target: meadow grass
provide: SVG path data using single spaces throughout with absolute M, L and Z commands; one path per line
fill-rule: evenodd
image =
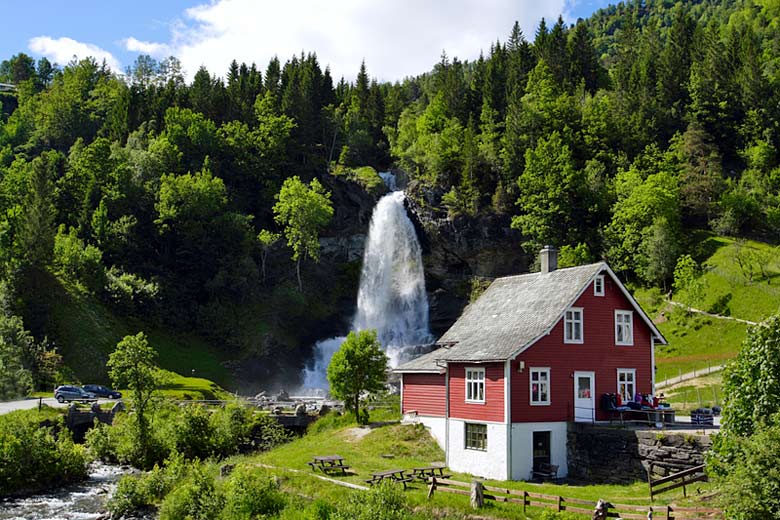
M 321 473 L 312 471 L 306 463 L 317 455 L 339 454 L 351 468 L 347 476 L 331 476 L 336 479 L 361 485 L 374 472 L 390 469 L 409 469 L 444 460 L 444 453 L 422 425 L 401 424 L 396 421 L 386 421 L 396 415 L 385 411 L 381 416 L 374 414 L 370 427 L 358 427 L 349 415 L 341 416 L 330 414 L 311 426 L 306 435 L 270 451 L 245 458 L 235 459 L 234 463 L 272 466 L 271 471 L 278 475 L 285 491 L 294 496 L 338 502 L 354 492 L 317 478 Z M 483 480 L 487 484 L 506 488 L 594 501 L 604 498 L 616 503 L 650 505 L 646 481 L 625 485 L 580 485 Z M 405 493 L 409 506 L 423 517 L 462 517 L 471 513 L 468 497 L 439 492 L 427 500 L 428 485 L 421 481 L 411 482 Z M 482 518 L 526 518 L 520 505 L 489 502 L 479 513 Z M 683 499 L 681 489 L 656 498 L 655 505 L 672 503 L 698 504 L 695 492 L 691 498 Z M 451 479 L 467 483 L 475 479 L 471 474 L 453 473 Z M 539 508 L 529 508 L 527 517 L 536 518 L 546 510 Z M 709 483 L 697 487 L 705 493 L 711 489 Z

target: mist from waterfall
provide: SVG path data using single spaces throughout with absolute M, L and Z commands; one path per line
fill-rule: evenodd
M 357 310 L 352 322 L 351 331 L 375 329 L 379 341 L 387 353 L 390 366 L 394 367 L 414 355 L 414 346 L 430 343 L 432 339 L 428 326 L 428 306 L 420 247 L 413 224 L 407 215 L 404 205 L 405 195 L 402 191 L 394 191 L 380 199 L 373 211 L 365 249 L 357 301 Z M 327 389 L 326 370 L 332 356 L 346 338 L 336 337 L 317 342 L 314 348 L 315 362 L 313 367 L 304 371 L 304 389 Z

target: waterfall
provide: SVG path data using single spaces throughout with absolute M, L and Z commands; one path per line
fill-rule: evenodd
M 363 258 L 363 263 L 357 300 L 357 310 L 352 322 L 351 330 L 375 329 L 379 341 L 387 353 L 390 365 L 394 367 L 415 355 L 412 347 L 431 342 L 432 338 L 428 326 L 428 306 L 420 247 L 413 224 L 408 217 L 404 206 L 405 194 L 401 191 L 393 191 L 379 200 L 373 212 Z M 326 369 L 334 352 L 339 348 L 345 337 L 336 337 L 317 342 L 314 348 L 315 359 L 313 367 L 305 370 L 303 387 L 308 389 L 327 388 Z

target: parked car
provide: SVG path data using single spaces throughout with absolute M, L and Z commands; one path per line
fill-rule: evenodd
M 122 398 L 121 392 L 115 391 L 105 386 L 92 384 L 83 385 L 83 389 L 93 394 L 98 397 L 116 399 Z
M 96 399 L 95 394 L 89 392 L 78 386 L 68 385 L 63 385 L 56 388 L 54 392 L 54 396 L 58 402 L 63 403 L 63 402 L 80 401 L 91 401 Z

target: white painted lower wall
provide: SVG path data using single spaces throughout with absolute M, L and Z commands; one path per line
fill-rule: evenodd
M 441 449 L 446 451 L 446 419 L 442 417 L 421 416 L 414 413 L 410 414 L 404 414 L 402 421 L 405 424 L 410 424 L 419 423 L 424 425 Z
M 447 452 L 447 463 L 449 468 L 456 472 L 462 472 L 486 478 L 501 480 L 507 480 L 507 425 L 498 423 L 487 423 L 487 451 L 465 449 L 465 425 L 467 421 L 451 418 L 449 422 L 449 444 Z M 468 421 L 478 423 L 480 421 Z
M 512 442 L 512 471 L 511 480 L 530 480 L 533 464 L 533 433 L 537 431 L 547 431 L 551 432 L 550 438 L 551 464 L 558 465 L 558 477 L 565 477 L 567 473 L 567 422 L 541 422 L 537 423 L 512 423 Z

